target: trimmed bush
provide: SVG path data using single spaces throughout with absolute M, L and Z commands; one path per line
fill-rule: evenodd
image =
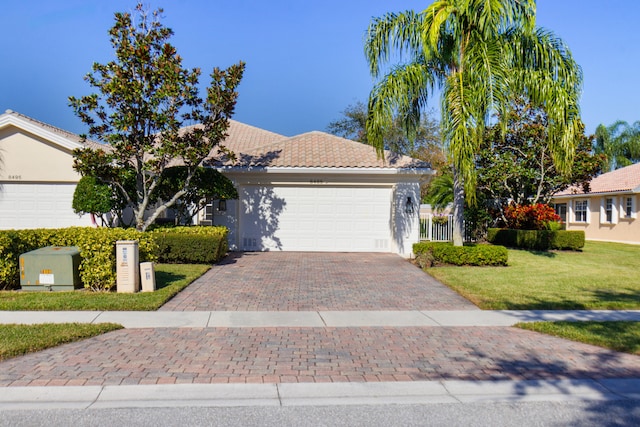
M 153 234 L 158 245 L 158 254 L 160 262 L 171 263 L 197 263 L 212 264 L 221 259 L 225 256 L 228 250 L 228 243 L 227 239 L 228 231 L 227 227 L 213 227 L 209 226 L 201 227 L 194 226 L 192 227 L 180 227 L 162 228 L 154 230 Z
M 567 250 L 580 250 L 584 247 L 585 243 L 585 235 L 584 231 L 578 230 L 573 231 L 565 230 L 558 230 L 553 233 L 553 238 L 552 236 L 550 249 Z
M 460 247 L 455 246 L 448 242 L 421 242 L 413 245 L 413 251 L 418 259 L 424 258 L 423 254 L 428 253 L 432 257 L 434 261 L 445 264 L 460 265 L 483 266 L 506 266 L 508 259 L 508 251 L 504 246 L 477 244 L 467 245 Z
M 75 227 L 60 229 L 0 230 L 0 289 L 19 289 L 19 276 L 18 261 L 21 254 L 40 248 L 48 246 L 77 246 L 80 251 L 81 260 L 80 267 L 80 278 L 85 288 L 90 288 L 96 290 L 110 290 L 116 283 L 116 276 L 115 269 L 116 265 L 115 244 L 117 240 L 137 240 L 139 244 L 139 251 L 140 261 L 156 261 L 157 246 L 151 234 L 139 232 L 134 229 Z
M 509 247 L 519 248 L 531 250 L 538 250 L 542 251 L 551 249 L 566 250 L 579 250 L 584 247 L 585 241 L 585 236 L 584 231 L 550 230 L 528 230 L 500 229 L 492 228 L 488 230 L 487 239 L 490 243 L 503 245 Z

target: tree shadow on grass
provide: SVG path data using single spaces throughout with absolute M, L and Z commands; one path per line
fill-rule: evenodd
M 177 274 L 169 272 L 159 271 L 155 271 L 156 285 L 156 289 L 158 290 L 169 286 L 177 281 L 186 279 L 186 274 Z
M 623 289 L 618 288 L 614 290 L 606 289 L 608 290 L 599 289 L 592 292 L 595 299 L 604 303 L 611 309 L 618 309 L 624 307 L 628 307 L 635 304 L 636 308 L 640 307 L 640 293 L 638 290 L 629 288 Z
M 558 257 L 556 253 L 551 251 L 531 250 L 526 250 L 526 252 L 528 252 L 533 255 L 548 258 L 553 258 Z
M 533 298 L 529 298 L 528 301 L 519 303 L 517 302 L 505 301 L 501 301 L 501 309 L 512 310 L 586 310 L 589 308 L 584 304 L 571 299 L 554 297 L 553 299 L 547 299 L 537 297 Z

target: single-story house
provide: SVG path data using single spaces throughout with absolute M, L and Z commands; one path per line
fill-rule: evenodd
M 382 160 L 372 147 L 322 132 L 312 132 L 292 137 L 287 137 L 232 120 L 224 145 L 236 154 L 236 161 L 215 156 L 210 166 L 218 169 L 233 181 L 239 192 L 239 200 L 212 201 L 194 222 L 202 224 L 226 225 L 230 230 L 230 246 L 231 250 L 252 251 L 278 250 L 287 251 L 390 252 L 408 256 L 412 253 L 412 244 L 419 240 L 420 177 L 432 173 L 428 164 L 408 157 L 386 152 Z M 73 190 L 80 177 L 72 168 L 72 150 L 82 146 L 79 137 L 14 112 L 8 112 L 0 116 L 0 148 L 5 164 L 0 170 L 0 228 L 63 227 L 73 225 L 90 225 L 90 217 L 75 215 L 71 208 Z M 101 145 L 87 142 L 93 148 Z
M 584 230 L 586 239 L 640 244 L 640 221 L 638 217 L 638 200 L 640 192 L 640 163 L 599 175 L 590 181 L 590 192 L 584 193 L 581 188 L 572 187 L 555 195 L 552 201 L 557 213 L 561 216 L 568 230 Z
M 90 142 L 83 144 L 78 136 L 9 110 L 0 116 L 0 229 L 53 228 L 91 225 L 91 215 L 79 216 L 72 211 L 73 194 L 77 183 L 81 177 L 73 168 L 73 149 L 94 145 Z

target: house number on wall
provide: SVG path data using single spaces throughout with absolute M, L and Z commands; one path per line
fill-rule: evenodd
M 22 176 L 20 175 L 8 175 L 8 179 L 11 180 L 21 180 L 22 178 Z

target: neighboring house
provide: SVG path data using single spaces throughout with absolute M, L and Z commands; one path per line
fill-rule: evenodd
M 0 155 L 2 162 L 0 166 L 0 229 L 51 228 L 92 225 L 90 215 L 79 216 L 72 211 L 73 194 L 80 175 L 73 170 L 73 150 L 84 146 L 78 136 L 8 110 L 0 116 Z
M 584 193 L 581 189 L 571 188 L 555 195 L 552 201 L 557 213 L 561 216 L 568 230 L 584 230 L 586 239 L 640 244 L 640 221 L 638 217 L 638 208 L 640 193 L 640 163 L 600 175 L 590 182 L 590 193 Z
M 321 132 L 312 132 L 292 137 L 288 137 L 231 120 L 228 135 L 223 144 L 236 154 L 236 160 L 224 159 L 218 162 L 215 152 L 211 164 L 232 180 L 238 189 L 239 200 L 212 201 L 194 222 L 204 224 L 226 225 L 230 230 L 230 246 L 232 250 L 255 251 L 274 250 L 295 251 L 391 252 L 407 256 L 411 254 L 413 243 L 419 241 L 420 177 L 432 173 L 428 164 L 408 157 L 386 152 L 382 160 L 372 147 Z M 0 146 L 4 160 L 0 180 L 0 228 L 58 227 L 91 224 L 88 216 L 78 217 L 71 209 L 73 190 L 80 177 L 72 169 L 72 149 L 82 146 L 79 137 L 13 112 L 0 115 Z

